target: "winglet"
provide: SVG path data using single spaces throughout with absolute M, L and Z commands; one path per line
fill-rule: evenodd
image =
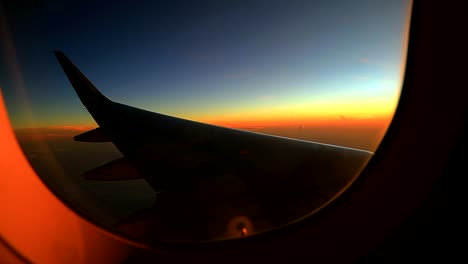
M 109 101 L 109 99 L 104 96 L 87 78 L 68 58 L 63 52 L 55 50 L 53 52 L 76 92 L 83 104 L 88 108 L 94 103 L 98 101 Z

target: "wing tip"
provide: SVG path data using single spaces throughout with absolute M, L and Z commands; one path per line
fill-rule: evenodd
M 52 51 L 73 87 L 82 102 L 87 108 L 91 105 L 90 101 L 111 101 L 101 93 L 88 79 L 71 61 L 65 54 L 65 53 L 59 50 L 54 50 Z
M 65 57 L 65 53 L 63 51 L 57 50 L 52 50 L 52 52 L 57 58 L 61 57 Z

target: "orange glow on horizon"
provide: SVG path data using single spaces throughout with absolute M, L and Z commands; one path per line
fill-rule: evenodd
M 337 125 L 358 126 L 379 125 L 389 123 L 393 117 L 393 113 L 389 114 L 381 115 L 365 115 L 367 114 L 349 115 L 317 116 L 315 117 L 306 118 L 299 116 L 291 116 L 282 119 L 275 117 L 256 117 L 251 115 L 247 116 L 232 116 L 224 118 L 220 117 L 214 118 L 186 118 L 186 119 L 230 128 L 247 129 L 252 128 L 252 129 L 275 126 L 322 126 Z M 71 133 L 76 133 L 85 132 L 96 128 L 97 125 L 69 125 L 59 125 L 25 128 L 16 128 L 15 131 L 18 134 L 42 134 L 53 131 L 64 135 Z
M 20 141 L 42 140 L 46 138 L 62 138 L 67 137 L 72 138 L 77 135 L 90 130 L 96 128 L 96 126 L 92 126 L 80 125 L 76 126 L 70 125 L 64 125 L 60 126 L 51 126 L 31 128 L 25 128 L 15 129 L 15 134 Z
M 185 117 L 189 119 L 206 123 L 235 128 L 249 126 L 284 126 L 291 125 L 295 126 L 304 125 L 327 125 L 341 122 L 345 119 L 350 123 L 359 125 L 360 123 L 390 122 L 398 103 L 399 96 L 399 92 L 395 92 L 394 98 L 383 98 L 379 100 L 351 100 L 347 101 L 343 99 L 336 100 L 301 103 L 267 107 L 261 108 L 240 110 L 235 112 L 219 112 L 215 114 L 201 114 Z
M 357 115 L 355 116 L 342 116 L 305 119 L 301 118 L 290 118 L 285 120 L 271 119 L 263 119 L 259 120 L 243 119 L 224 121 L 226 120 L 209 120 L 203 121 L 210 124 L 239 129 L 257 129 L 267 127 L 282 127 L 291 126 L 301 128 L 299 127 L 315 126 L 313 127 L 328 126 L 386 126 L 391 122 L 392 116 L 390 115 L 375 116 L 369 115 Z
M 380 116 L 374 115 L 337 115 L 339 116 L 306 119 L 298 118 L 297 119 L 291 118 L 285 120 L 269 119 L 255 120 L 257 119 L 223 120 L 195 120 L 215 125 L 236 129 L 251 131 L 259 133 L 298 139 L 332 144 L 365 149 L 372 151 L 376 149 L 392 120 L 392 115 L 384 115 Z M 75 136 L 97 127 L 95 125 L 83 126 L 63 125 L 61 126 L 52 126 L 36 128 L 28 128 L 16 129 L 15 133 L 20 142 L 42 141 L 48 139 L 71 139 Z M 240 154 L 248 154 L 243 152 Z

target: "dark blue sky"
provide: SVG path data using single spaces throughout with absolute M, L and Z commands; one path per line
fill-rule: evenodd
M 318 115 L 355 114 L 378 114 L 393 109 L 398 94 L 408 8 L 408 1 L 399 0 L 339 1 L 273 1 L 217 1 L 85 1 L 11 1 L 2 5 L 17 54 L 8 53 L 1 62 L 0 82 L 14 127 L 92 124 L 92 120 L 76 96 L 51 51 L 55 49 L 64 51 L 70 58 L 106 96 L 119 102 L 159 112 L 202 121 L 243 121 L 247 119 L 282 120 L 292 115 L 305 119 Z M 14 66 L 16 59 L 27 90 L 27 96 L 35 122 L 27 119 L 15 81 Z

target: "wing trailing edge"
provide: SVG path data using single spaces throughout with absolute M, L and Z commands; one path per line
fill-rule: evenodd
M 92 130 L 85 132 L 74 137 L 75 142 L 76 141 L 83 142 L 111 142 L 111 140 L 103 130 L 99 127 Z
M 115 160 L 93 169 L 85 173 L 84 177 L 88 180 L 107 181 L 133 180 L 139 179 L 143 179 L 142 176 L 126 158 L 122 158 Z

